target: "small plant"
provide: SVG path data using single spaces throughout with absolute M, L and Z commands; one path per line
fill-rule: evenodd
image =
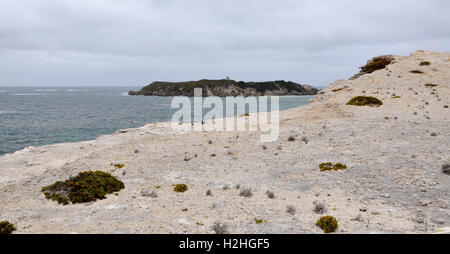
M 242 196 L 247 198 L 252 197 L 253 194 L 252 193 L 251 189 L 244 189 L 240 192 L 239 196 Z
M 423 72 L 419 70 L 413 70 L 411 71 L 410 72 L 410 73 L 417 74 L 423 74 Z
M 383 105 L 383 102 L 380 100 L 374 97 L 362 96 L 358 96 L 353 98 L 347 103 L 347 105 L 360 106 L 369 106 L 373 107 L 375 106 L 379 106 Z
M 446 164 L 442 165 L 442 172 L 448 175 L 450 175 L 450 164 Z
M 332 92 L 337 92 L 342 90 L 345 88 L 335 88 L 337 89 L 333 89 Z
M 449 106 L 448 105 L 444 105 L 444 108 L 449 108 Z
M 306 136 L 304 136 L 301 138 L 301 142 L 302 141 L 306 144 L 308 144 L 309 140 Z
M 268 190 L 266 193 L 267 197 L 271 199 L 275 198 L 275 196 L 274 192 Z
M 286 209 L 286 212 L 292 215 L 294 215 L 296 212 L 296 208 L 294 206 L 288 205 Z
M 289 142 L 293 142 L 297 140 L 296 139 L 294 136 L 290 136 L 288 139 Z
M 73 203 L 81 203 L 92 202 L 97 200 L 106 198 L 106 194 L 111 194 L 119 191 L 125 187 L 123 183 L 110 174 L 102 171 L 89 171 L 80 173 L 76 176 L 68 179 L 63 182 L 62 181 L 58 181 L 51 185 L 46 186 L 41 189 L 47 199 L 51 199 L 61 204 L 65 205 L 69 204 L 69 201 Z
M 176 184 L 174 188 L 174 191 L 177 192 L 183 193 L 188 190 L 188 186 L 185 184 Z
M 125 164 L 121 163 L 120 164 L 118 163 L 119 164 L 114 164 L 114 166 L 117 170 L 118 169 L 125 167 Z
M 325 217 L 321 217 L 318 221 L 317 219 L 316 225 L 322 229 L 325 233 L 328 233 L 335 232 L 338 227 L 338 223 L 336 219 L 334 217 L 330 216 L 323 216 Z
M 424 87 L 436 87 L 439 85 L 428 83 L 424 85 L 426 86 Z
M 326 212 L 326 208 L 325 204 L 319 202 L 315 202 L 314 205 L 315 205 L 314 210 L 315 213 L 320 214 L 324 214 Z
M 157 198 L 158 196 L 156 192 L 154 191 L 151 192 L 143 190 L 141 192 L 141 196 L 146 197 Z
M 430 66 L 431 64 L 431 63 L 427 61 L 424 61 L 419 64 L 421 66 Z
M 228 232 L 228 225 L 224 223 L 218 222 L 216 220 L 212 226 L 212 228 L 215 232 L 217 234 L 227 234 Z
M 320 170 L 323 171 L 333 171 L 343 170 L 347 168 L 348 167 L 344 164 L 338 163 L 334 164 L 330 162 L 325 162 L 327 163 L 321 163 L 319 166 Z
M 262 224 L 263 222 L 267 222 L 267 220 L 263 220 L 262 218 L 256 218 L 255 216 L 254 220 L 256 224 Z
M 211 190 L 207 190 L 205 194 L 207 195 L 205 196 L 212 196 L 212 194 Z
M 8 221 L 1 221 L 0 224 L 0 234 L 12 234 L 12 232 L 16 230 L 15 226 L 11 223 Z

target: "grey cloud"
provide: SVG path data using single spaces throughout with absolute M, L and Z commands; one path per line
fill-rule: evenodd
M 385 0 L 372 1 L 330 0 L 285 1 L 260 0 L 240 1 L 236 0 L 220 1 L 193 0 L 189 1 L 145 0 L 120 1 L 106 0 L 86 1 L 50 0 L 44 1 L 16 0 L 0 2 L 0 85 L 123 85 L 140 86 L 154 80 L 180 80 L 210 78 L 221 78 L 227 75 L 239 80 L 256 80 L 285 79 L 318 86 L 323 86 L 339 78 L 345 78 L 357 71 L 356 67 L 374 55 L 387 53 L 408 54 L 417 49 L 447 51 L 450 40 L 450 2 L 446 0 L 389 1 Z

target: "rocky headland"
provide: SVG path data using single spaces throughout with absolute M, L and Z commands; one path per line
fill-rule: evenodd
M 177 82 L 169 82 L 155 81 L 138 91 L 130 91 L 129 95 L 162 96 L 194 96 L 194 88 L 202 88 L 202 96 L 217 96 L 221 97 L 232 96 L 268 96 L 301 95 L 315 95 L 319 90 L 308 85 L 302 85 L 288 81 L 247 82 L 241 81 L 237 82 L 237 81 L 227 79 L 219 80 L 212 80 L 204 79 L 199 81 Z
M 417 51 L 409 56 L 391 56 L 373 70 L 365 67 L 357 78 L 336 81 L 320 92 L 309 105 L 283 111 L 280 115 L 280 133 L 278 142 L 260 143 L 260 132 L 175 132 L 167 122 L 149 124 L 139 128 L 123 130 L 90 141 L 33 147 L 0 157 L 0 220 L 9 220 L 17 229 L 14 233 L 324 233 L 315 223 L 321 216 L 330 215 L 337 219 L 338 227 L 336 233 L 426 233 L 449 232 L 450 222 L 450 108 L 450 52 Z M 125 184 L 123 190 L 95 202 L 63 205 L 46 199 L 41 188 L 91 169 L 108 172 Z M 177 186 L 182 186 L 183 192 L 177 192 Z

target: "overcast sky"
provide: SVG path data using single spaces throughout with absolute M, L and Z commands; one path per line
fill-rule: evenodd
M 129 0 L 125 1 L 113 0 L 0 0 L 0 86 L 126 86 L 139 87 L 156 80 L 179 81 L 196 80 L 204 78 L 219 79 L 229 75 L 232 79 L 248 81 L 278 80 L 282 79 L 322 87 L 338 79 L 349 78 L 368 59 L 376 55 L 387 54 L 408 55 L 418 49 L 449 51 L 450 39 L 450 0 L 309 0 L 305 1 L 263 0 Z

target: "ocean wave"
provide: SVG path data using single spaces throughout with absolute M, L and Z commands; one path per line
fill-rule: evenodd
M 5 90 L 0 90 L 0 93 L 4 93 L 8 91 Z
M 128 92 L 121 92 L 120 95 L 123 96 L 129 96 Z
M 19 96 L 34 96 L 45 95 L 41 93 L 14 93 L 16 94 L 12 94 L 10 95 Z
M 71 92 L 87 92 L 90 90 L 84 89 L 80 90 L 76 89 L 69 89 L 64 91 Z
M 3 114 L 15 114 L 18 112 L 16 111 L 4 111 L 0 110 L 0 115 Z
M 55 92 L 60 90 L 57 89 L 36 89 L 32 91 L 39 92 Z

